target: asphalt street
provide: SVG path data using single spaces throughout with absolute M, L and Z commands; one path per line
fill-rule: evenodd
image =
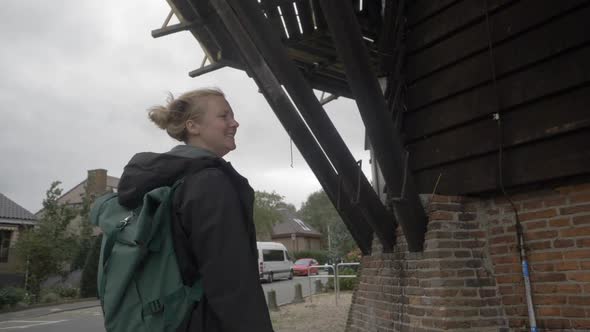
M 102 312 L 98 301 L 86 301 L 82 302 L 43 307 L 10 313 L 0 314 L 0 331 L 63 332 L 104 332 Z M 309 296 L 310 292 L 309 282 L 307 277 L 296 277 L 292 280 L 278 280 L 270 284 L 266 283 L 262 284 L 265 294 L 273 288 L 277 294 L 277 304 L 281 305 L 289 303 L 293 300 L 295 292 L 294 288 L 297 283 L 301 284 L 303 296 L 305 297 Z M 314 280 L 312 277 L 311 284 L 311 289 L 315 291 Z M 327 277 L 320 278 L 325 281 Z

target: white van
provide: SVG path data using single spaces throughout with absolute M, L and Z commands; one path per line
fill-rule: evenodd
M 260 279 L 272 283 L 274 280 L 282 278 L 292 279 L 293 277 L 292 261 L 286 248 L 283 244 L 275 242 L 257 242 Z

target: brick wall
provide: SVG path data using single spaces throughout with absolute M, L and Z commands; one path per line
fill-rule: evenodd
M 458 197 L 434 196 L 429 206 L 429 222 L 424 251 L 420 253 L 409 253 L 398 228 L 398 242 L 393 253 L 383 254 L 378 243 L 374 243 L 373 255 L 363 258 L 360 283 L 354 295 L 347 326 L 348 332 L 365 331 L 519 331 L 526 330 L 528 318 L 514 225 L 515 216 L 510 204 L 504 198 L 470 199 Z M 513 197 L 524 229 L 529 255 L 533 293 L 538 325 L 542 331 L 590 331 L 590 184 L 525 193 Z

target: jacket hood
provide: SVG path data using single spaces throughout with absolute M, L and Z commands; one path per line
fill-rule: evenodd
M 165 153 L 161 153 L 144 152 L 134 155 L 125 167 L 118 186 L 118 199 L 120 204 L 128 208 L 135 208 L 140 204 L 145 194 L 153 189 L 164 186 L 169 186 L 182 177 L 209 164 L 213 165 L 223 160 L 207 150 L 187 145 L 180 145 Z

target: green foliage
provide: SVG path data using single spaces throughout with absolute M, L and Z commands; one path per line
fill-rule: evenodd
M 92 237 L 93 233 L 93 228 L 89 216 L 92 203 L 95 199 L 94 195 L 90 195 L 86 189 L 82 196 L 82 204 L 79 213 L 80 218 L 79 235 L 76 242 L 77 244 L 76 253 L 71 263 L 70 270 L 72 271 L 84 268 L 85 262 L 94 240 Z
M 343 259 L 345 263 L 346 262 L 349 263 L 353 263 L 360 262 L 362 258 L 362 253 L 358 247 L 356 247 L 345 255 Z
M 20 262 L 28 269 L 27 288 L 35 299 L 39 297 L 41 283 L 52 275 L 64 273 L 66 264 L 71 261 L 76 250 L 77 241 L 76 236 L 67 232 L 67 227 L 77 214 L 76 210 L 57 201 L 63 191 L 58 187 L 60 182 L 52 182 L 43 202 L 43 210 L 42 215 L 36 227 L 24 231 L 15 245 L 16 252 Z
M 273 226 L 279 222 L 281 215 L 278 209 L 288 207 L 289 205 L 283 202 L 284 197 L 274 192 L 270 193 L 262 191 L 255 191 L 254 212 L 254 219 L 256 231 L 256 236 L 258 241 L 263 241 L 270 240 L 272 232 Z M 291 205 L 293 209 L 295 208 Z
M 61 299 L 59 295 L 53 292 L 49 292 L 44 294 L 40 297 L 40 302 L 43 303 L 54 303 L 60 301 Z
M 57 294 L 60 298 L 77 298 L 79 294 L 79 289 L 77 288 L 65 287 L 57 286 L 59 287 L 54 287 L 47 289 L 42 290 L 41 295 L 41 299 L 45 295 L 51 293 Z
M 319 264 L 324 264 L 328 262 L 329 262 L 329 253 L 326 251 L 322 251 L 318 250 L 314 251 L 310 250 L 307 250 L 303 251 L 293 252 L 292 255 L 295 260 L 302 258 L 312 258 L 317 260 Z
M 93 245 L 89 252 L 82 272 L 80 288 L 80 296 L 83 298 L 96 297 L 98 296 L 97 287 L 97 278 L 98 268 L 102 239 L 103 235 L 101 234 L 93 240 Z
M 342 257 L 355 248 L 356 244 L 353 239 L 334 206 L 322 189 L 311 194 L 303 204 L 298 213 L 301 219 L 314 228 L 323 234 L 322 241 L 322 246 L 329 249 L 331 258 Z
M 354 290 L 358 283 L 358 277 L 353 277 L 355 278 L 339 278 L 339 288 L 341 291 L 344 290 Z M 343 268 L 339 270 L 339 275 L 355 275 L 358 273 L 352 268 Z M 334 285 L 333 278 L 330 278 L 327 283 L 326 286 L 327 289 L 334 289 Z
M 0 289 L 0 309 L 6 307 L 10 307 L 14 306 L 18 303 L 24 301 L 26 296 L 26 291 L 21 288 L 8 287 Z

